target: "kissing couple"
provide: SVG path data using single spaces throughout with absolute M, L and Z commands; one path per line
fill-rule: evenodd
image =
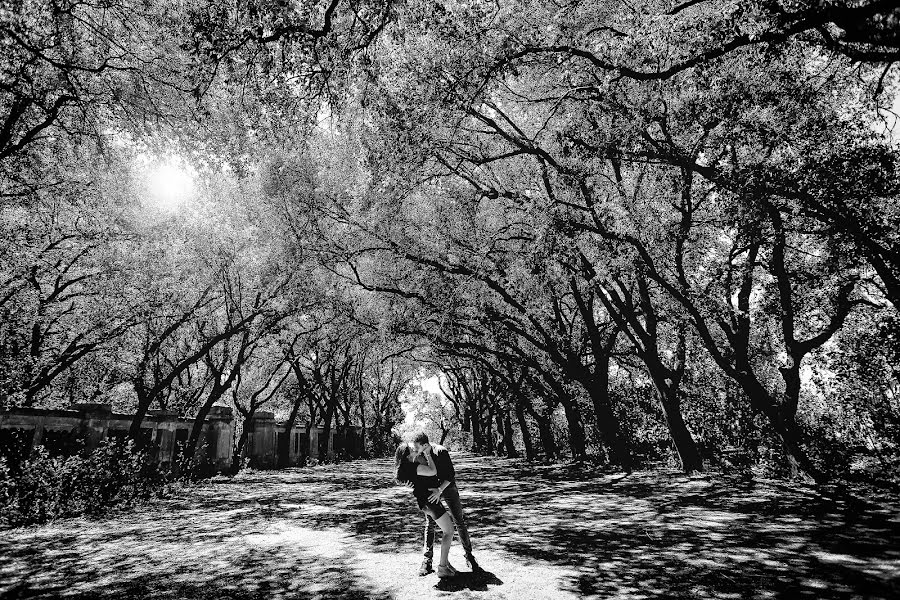
M 398 484 L 411 488 L 419 509 L 425 516 L 423 561 L 419 571 L 420 577 L 433 572 L 432 564 L 436 525 L 442 530 L 440 559 L 437 572 L 439 578 L 453 577 L 457 572 L 449 563 L 449 554 L 455 527 L 464 550 L 467 564 L 474 574 L 482 571 L 472 553 L 472 548 L 456 482 L 455 472 L 449 452 L 442 446 L 430 443 L 427 435 L 420 431 L 408 442 L 402 443 L 397 449 L 395 457 L 395 478 Z

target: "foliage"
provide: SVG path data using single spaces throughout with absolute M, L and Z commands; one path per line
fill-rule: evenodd
M 0 459 L 0 523 L 10 527 L 44 522 L 59 518 L 78 515 L 97 515 L 111 508 L 133 505 L 168 493 L 173 481 L 170 476 L 158 470 L 146 452 L 135 450 L 132 442 L 104 441 L 96 449 L 69 456 L 51 457 L 44 446 L 37 446 L 30 457 L 12 471 L 4 460 Z
M 361 427 L 369 455 L 385 454 L 403 417 L 400 401 L 427 369 L 443 383 L 441 396 L 419 395 L 415 402 L 443 434 L 459 426 L 460 438 L 476 452 L 583 459 L 590 454 L 627 471 L 648 461 L 673 460 L 693 472 L 740 451 L 774 472 L 818 479 L 848 475 L 861 455 L 889 466 L 900 442 L 896 343 L 900 285 L 897 141 L 887 113 L 898 92 L 898 8 L 887 2 L 746 1 L 601 3 L 466 0 L 246 2 L 234 6 L 203 0 L 155 6 L 118 0 L 99 4 L 18 2 L 0 15 L 7 51 L 0 63 L 0 104 L 8 115 L 0 131 L 0 320 L 0 407 L 47 406 L 107 398 L 133 414 L 132 434 L 152 408 L 173 408 L 195 419 L 188 454 L 194 450 L 203 418 L 215 403 L 229 403 L 243 422 L 271 409 L 287 426 Z M 155 202 L 149 174 L 161 164 L 186 164 L 196 183 L 188 199 L 175 207 Z M 239 422 L 234 465 L 238 467 L 248 436 Z

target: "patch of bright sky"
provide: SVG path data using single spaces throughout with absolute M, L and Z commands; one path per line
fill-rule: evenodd
M 196 173 L 187 163 L 176 156 L 171 156 L 153 162 L 149 174 L 149 193 L 153 204 L 164 211 L 171 212 L 176 210 L 194 195 Z
M 143 153 L 137 157 L 138 168 L 141 172 L 146 197 L 143 199 L 147 205 L 165 212 L 175 212 L 195 196 L 197 175 L 196 170 L 178 155 L 171 155 L 159 157 Z
M 112 147 L 121 149 L 133 156 L 136 188 L 141 194 L 140 202 L 148 208 L 155 208 L 163 212 L 175 212 L 190 200 L 194 199 L 197 190 L 198 172 L 189 162 L 176 153 L 160 154 L 152 152 L 146 144 L 134 138 L 126 132 L 111 128 L 104 130 L 105 139 Z
M 422 389 L 427 392 L 436 393 L 440 393 L 440 377 L 436 375 L 420 380 L 420 384 Z
M 395 432 L 401 435 L 406 432 L 424 428 L 429 424 L 420 417 L 419 409 L 424 393 L 442 394 L 439 385 L 440 377 L 439 375 L 432 376 L 415 380 L 409 385 L 400 398 L 401 409 L 405 416 L 402 425 L 396 428 Z M 442 402 L 444 397 L 441 395 Z

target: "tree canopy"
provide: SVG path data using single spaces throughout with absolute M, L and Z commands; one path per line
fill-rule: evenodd
M 309 0 L 291 3 L 194 1 L 145 3 L 5 3 L 0 14 L 0 194 L 4 248 L 0 252 L 0 405 L 51 406 L 80 399 L 112 398 L 135 412 L 134 433 L 149 409 L 172 407 L 201 419 L 217 401 L 231 403 L 245 420 L 267 405 L 290 423 L 363 426 L 373 454 L 389 450 L 408 395 L 437 433 L 480 452 L 594 458 L 627 469 L 663 457 L 692 472 L 741 450 L 757 461 L 822 481 L 863 465 L 890 465 L 900 454 L 900 366 L 896 349 L 900 303 L 900 219 L 897 124 L 900 11 L 893 2 L 715 0 L 616 2 Z M 161 202 L 157 180 L 186 177 L 171 201 Z M 432 377 L 441 394 L 416 387 Z

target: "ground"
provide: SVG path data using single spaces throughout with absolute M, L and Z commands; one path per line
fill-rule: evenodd
M 688 477 L 674 472 L 646 471 L 629 475 L 588 473 L 578 466 L 536 466 L 522 462 L 460 455 L 456 460 L 460 489 L 478 559 L 488 574 L 441 581 L 434 575 L 418 577 L 422 522 L 409 490 L 392 485 L 390 461 L 359 461 L 322 467 L 243 473 L 233 479 L 219 478 L 183 490 L 175 498 L 97 519 L 67 519 L 48 525 L 0 532 L 0 596 L 7 598 L 57 597 L 174 598 L 528 598 L 900 598 L 900 506 L 821 494 L 803 485 L 769 481 L 748 482 L 709 475 Z M 450 563 L 465 570 L 461 548 L 454 542 Z

